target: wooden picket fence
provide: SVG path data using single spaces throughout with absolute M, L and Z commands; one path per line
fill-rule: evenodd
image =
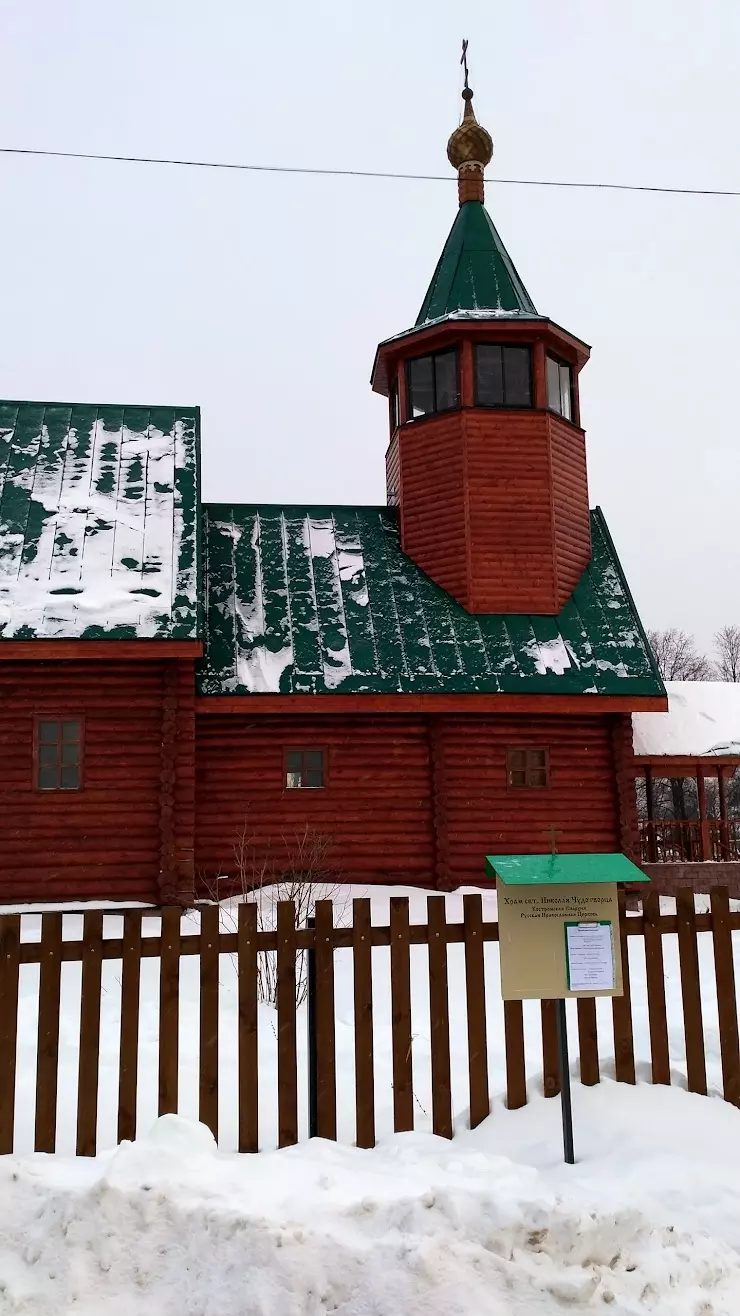
M 358 1146 L 373 1147 L 376 1137 L 372 948 L 389 946 L 392 1017 L 393 1120 L 397 1132 L 414 1128 L 411 986 L 411 946 L 428 946 L 433 1132 L 453 1136 L 448 989 L 448 945 L 464 945 L 470 1125 L 477 1125 L 490 1113 L 485 943 L 498 941 L 498 924 L 484 920 L 480 894 L 463 896 L 463 922 L 448 922 L 444 896 L 429 896 L 426 924 L 411 923 L 407 898 L 391 898 L 388 925 L 372 925 L 369 899 L 354 900 L 352 926 L 334 927 L 331 901 L 316 902 L 315 929 L 296 928 L 293 903 L 278 904 L 276 931 L 259 931 L 256 904 L 241 903 L 235 932 L 222 930 L 218 905 L 200 906 L 200 931 L 182 934 L 180 908 L 126 910 L 121 937 L 104 937 L 104 919 L 119 911 L 85 911 L 81 938 L 63 940 L 61 912 L 42 913 L 40 941 L 23 937 L 23 914 L 0 916 L 0 1154 L 13 1151 L 17 1069 L 19 983 L 22 965 L 39 964 L 35 1104 L 35 1146 L 38 1151 L 55 1151 L 60 1034 L 60 989 L 63 963 L 82 962 L 76 1138 L 77 1154 L 95 1155 L 97 1141 L 103 961 L 120 963 L 120 1037 L 117 1133 L 119 1141 L 136 1136 L 141 962 L 154 957 L 159 963 L 158 1114 L 178 1111 L 178 1049 L 182 957 L 199 957 L 199 1117 L 218 1137 L 220 956 L 231 956 L 238 971 L 238 1149 L 244 1153 L 258 1150 L 258 956 L 271 952 L 277 956 L 277 1078 L 278 1142 L 283 1148 L 299 1140 L 299 1078 L 297 1051 L 296 963 L 300 951 L 314 952 L 316 992 L 315 1026 L 316 1122 L 320 1137 L 337 1137 L 334 950 L 352 949 L 354 997 L 355 1134 Z M 620 897 L 622 963 L 625 993 L 611 1002 L 616 1079 L 630 1084 L 636 1082 L 627 940 L 644 938 L 652 1081 L 671 1082 L 663 954 L 663 937 L 677 935 L 688 1087 L 699 1094 L 707 1090 L 698 936 L 712 934 L 724 1097 L 740 1106 L 740 1055 L 732 937 L 740 922 L 724 890 L 713 891 L 709 913 L 696 913 L 693 892 L 678 892 L 676 915 L 661 915 L 658 895 L 647 896 L 642 915 L 627 915 Z M 527 1103 L 523 1005 L 511 1001 L 504 1006 L 507 1105 L 513 1108 Z M 577 1009 L 581 1083 L 592 1085 L 600 1081 L 596 1002 L 580 998 Z M 541 1002 L 543 1082 L 547 1096 L 559 1092 L 555 1001 Z M 160 936 L 142 935 L 142 919 L 161 918 Z

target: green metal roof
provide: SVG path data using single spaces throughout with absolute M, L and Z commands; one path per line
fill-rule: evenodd
M 0 402 L 0 639 L 63 638 L 196 638 L 198 633 L 198 585 L 199 409 Z
M 389 507 L 329 508 L 205 505 L 203 530 L 206 620 L 205 653 L 199 669 L 201 694 L 316 693 L 503 693 L 661 695 L 665 694 L 600 511 L 592 512 L 593 559 L 559 616 L 470 615 L 401 551 L 397 510 Z
M 473 312 L 490 315 L 537 316 L 536 310 L 484 206 L 480 202 L 468 201 L 460 207 L 448 237 L 416 322 L 416 327 L 462 312 Z
M 505 885 L 518 886 L 532 886 L 639 882 L 644 883 L 648 881 L 646 874 L 621 853 L 597 854 L 548 854 L 487 856 L 485 861 L 486 875 L 492 878 L 498 877 Z

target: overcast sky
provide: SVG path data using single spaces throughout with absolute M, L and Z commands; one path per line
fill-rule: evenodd
M 209 500 L 334 503 L 383 502 L 387 404 L 370 392 L 369 375 L 377 342 L 413 324 L 456 210 L 456 186 L 444 149 L 460 112 L 459 46 L 467 35 L 476 111 L 496 142 L 491 176 L 738 189 L 740 5 L 731 0 L 411 0 L 288 0 L 268 6 L 229 0 L 0 0 L 2 67 L 0 145 L 320 167 L 449 174 L 449 183 L 308 177 L 0 156 L 0 397 L 71 401 L 200 404 L 202 411 L 204 493 Z M 707 645 L 716 626 L 740 619 L 740 371 L 740 198 L 686 197 L 490 184 L 486 203 L 538 309 L 594 346 L 581 386 L 592 504 L 602 504 L 646 626 L 687 626 Z

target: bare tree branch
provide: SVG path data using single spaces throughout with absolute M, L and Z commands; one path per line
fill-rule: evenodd
M 716 671 L 719 678 L 724 681 L 736 683 L 740 682 L 740 626 L 734 625 L 726 625 L 715 633 L 714 640 L 716 659 Z
M 670 628 L 666 630 L 648 630 L 648 638 L 663 680 L 680 681 L 707 681 L 712 679 L 714 674 L 711 662 L 702 654 L 697 651 L 694 637 L 678 628 Z

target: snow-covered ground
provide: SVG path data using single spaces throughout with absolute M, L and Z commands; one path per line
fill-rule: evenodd
M 503 1025 L 496 944 L 486 946 L 492 1116 L 479 1130 L 467 1130 L 467 1062 L 462 947 L 449 947 L 453 1096 L 457 1135 L 451 1143 L 431 1136 L 427 951 L 412 948 L 413 1049 L 416 1133 L 393 1136 L 388 950 L 374 949 L 376 1096 L 379 1145 L 374 1151 L 355 1150 L 351 952 L 336 955 L 339 1145 L 315 1142 L 276 1152 L 276 1015 L 265 1005 L 260 1012 L 261 1155 L 236 1156 L 236 973 L 228 956 L 221 961 L 220 1152 L 197 1118 L 198 959 L 181 961 L 181 1115 L 156 1122 L 158 965 L 143 961 L 138 1142 L 115 1149 L 120 965 L 104 963 L 99 1142 L 104 1151 L 92 1162 L 73 1159 L 79 1016 L 79 964 L 63 967 L 58 1157 L 19 1155 L 0 1159 L 0 1313 L 136 1316 L 312 1316 L 334 1311 L 346 1316 L 470 1316 L 583 1310 L 706 1316 L 736 1316 L 740 1311 L 740 1113 L 722 1101 L 711 934 L 699 935 L 710 1100 L 685 1092 L 685 1057 L 676 938 L 664 939 L 673 1088 L 614 1084 L 610 1002 L 597 1002 L 603 1083 L 592 1090 L 573 1085 L 577 1166 L 563 1166 L 559 1101 L 541 1097 L 541 1039 L 538 1002 L 524 1005 L 530 1103 L 521 1111 L 506 1111 Z M 22 967 L 17 1120 L 19 1152 L 32 1147 L 37 966 Z M 638 1079 L 648 1079 L 650 1058 L 642 938 L 629 938 Z M 373 921 L 386 921 L 390 889 L 373 891 Z M 425 919 L 425 894 L 412 892 L 412 919 Z M 80 914 L 65 913 L 65 936 L 80 935 Z M 461 892 L 447 898 L 449 920 L 462 917 Z M 299 1027 L 302 1097 L 305 1093 L 305 1027 Z M 106 916 L 106 936 L 120 935 L 120 917 Z M 38 936 L 40 919 L 29 915 L 25 936 Z M 486 892 L 485 917 L 495 917 L 495 895 Z
M 484 1125 L 449 1142 L 421 1133 L 393 1135 L 371 1153 L 320 1141 L 248 1158 L 218 1152 L 205 1128 L 173 1116 L 162 1119 L 148 1136 L 89 1162 L 38 1156 L 0 1161 L 0 1312 L 41 1316 L 319 1316 L 535 1316 L 577 1311 L 703 1316 L 738 1316 L 740 1298 L 740 1114 L 725 1103 L 681 1091 L 610 1083 L 574 1092 L 579 1164 L 568 1168 L 560 1160 L 559 1101 L 537 1097 L 521 1112 L 497 1111 Z

